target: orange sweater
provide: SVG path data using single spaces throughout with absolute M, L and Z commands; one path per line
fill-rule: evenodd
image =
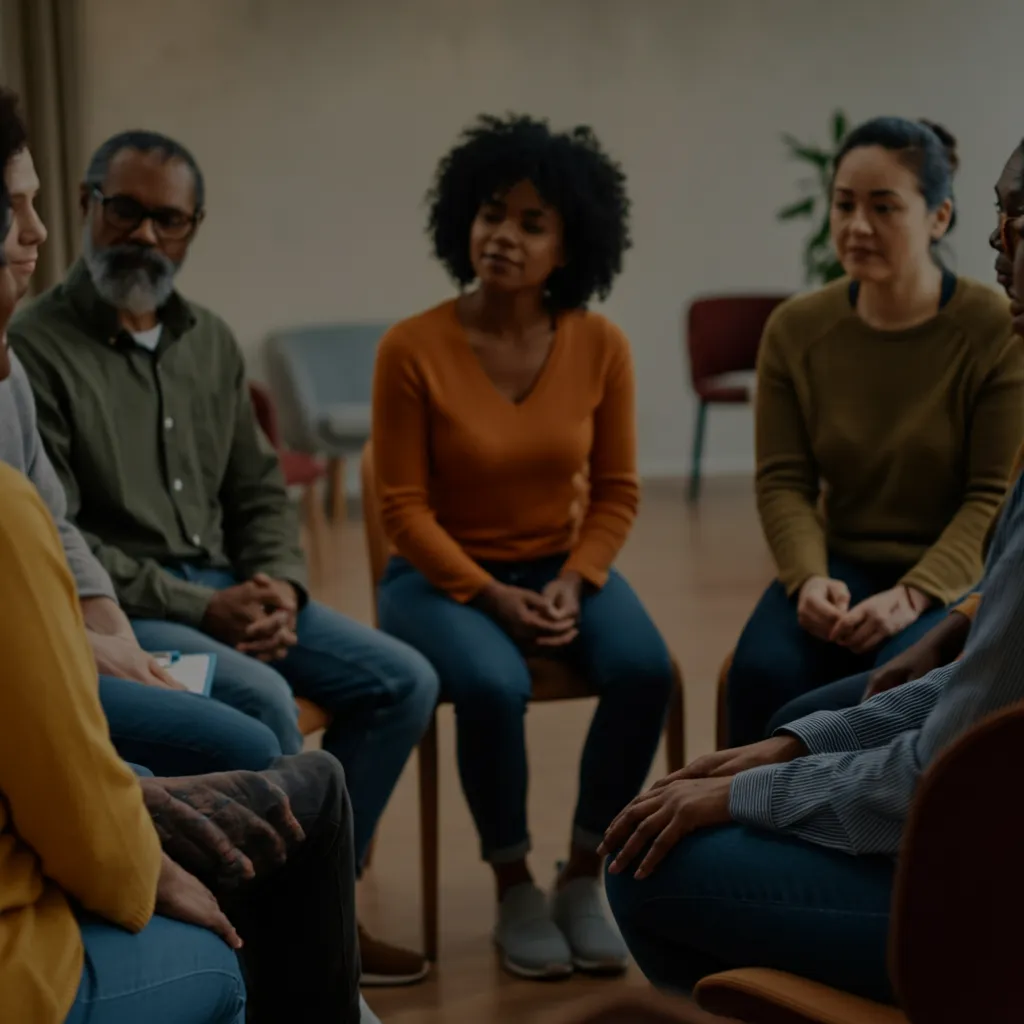
M 532 392 L 517 406 L 500 393 L 484 371 L 457 316 L 454 300 L 396 325 L 382 341 L 377 358 L 373 397 L 374 457 L 384 530 L 398 553 L 457 601 L 468 602 L 493 579 L 480 561 L 525 561 L 570 551 L 563 572 L 576 571 L 593 586 L 602 586 L 635 518 L 639 491 L 635 460 L 634 380 L 629 345 L 621 331 L 597 313 L 578 311 L 561 315 L 549 358 Z M 589 502 L 581 523 L 576 522 L 580 473 L 589 476 Z

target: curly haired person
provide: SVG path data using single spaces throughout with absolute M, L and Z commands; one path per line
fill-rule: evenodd
M 373 398 L 375 463 L 385 530 L 395 550 L 379 592 L 381 627 L 425 654 L 439 674 L 443 695 L 456 707 L 459 772 L 485 857 L 495 872 L 499 905 L 495 935 L 506 969 L 523 977 L 556 977 L 578 969 L 604 973 L 623 969 L 627 951 L 605 919 L 600 899 L 600 838 L 619 808 L 641 788 L 657 747 L 673 680 L 668 648 L 632 588 L 612 567 L 636 515 L 639 492 L 635 459 L 634 382 L 629 344 L 621 331 L 585 304 L 608 294 L 630 240 L 624 176 L 587 127 L 561 133 L 530 117 L 481 117 L 441 162 L 430 198 L 429 230 L 435 254 L 461 289 L 459 296 L 394 326 L 379 349 Z M 600 699 L 583 752 L 570 852 L 549 902 L 530 873 L 524 716 L 532 685 L 526 658 L 536 652 L 567 659 L 585 674 Z M 589 489 L 580 519 L 580 477 Z

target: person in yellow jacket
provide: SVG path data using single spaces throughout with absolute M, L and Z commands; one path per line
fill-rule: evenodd
M 266 772 L 233 772 L 179 779 L 140 778 L 115 752 L 98 695 L 97 674 L 74 581 L 53 519 L 32 483 L 13 467 L 0 462 L 0 769 L 0 1020 L 5 1024 L 249 1024 L 378 1021 L 358 996 L 359 958 L 355 925 L 352 813 L 339 763 L 324 751 L 280 759 Z M 5 332 L 17 298 L 17 285 L 0 251 L 0 380 L 11 371 Z M 0 108 L 0 171 L 24 142 L 24 130 Z M 12 218 L 11 203 L 0 173 L 0 237 L 6 236 Z

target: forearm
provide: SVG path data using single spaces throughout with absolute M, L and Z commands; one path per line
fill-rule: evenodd
M 115 636 L 134 640 L 134 635 L 129 620 L 116 601 L 106 597 L 80 597 L 80 603 L 86 628 L 91 633 L 107 636 Z
M 908 730 L 920 728 L 940 699 L 948 683 L 951 666 L 946 666 L 920 679 L 886 691 L 863 703 L 840 711 L 819 711 L 782 727 L 775 734 L 798 737 L 810 754 L 841 754 L 883 747 Z
M 778 577 L 789 595 L 794 595 L 809 578 L 816 576 L 827 577 L 829 573 L 826 537 L 816 506 L 816 498 L 802 492 L 780 489 L 759 480 L 757 492 L 759 514 L 764 534 L 776 565 Z
M 810 755 L 788 763 L 751 769 L 734 777 L 730 792 L 730 814 L 736 822 L 793 836 L 853 855 L 879 854 L 895 856 L 898 851 L 904 825 L 920 774 L 915 751 L 916 731 L 901 734 L 887 746 L 854 753 Z
M 594 489 L 588 510 L 581 525 L 577 539 L 563 569 L 563 573 L 576 572 L 590 585 L 599 588 L 604 585 L 609 571 L 625 542 L 636 516 L 639 502 L 639 486 L 634 474 L 611 485 Z
M 982 552 L 985 535 L 998 510 L 1001 494 L 995 492 L 964 503 L 936 541 L 901 579 L 901 583 L 918 589 L 940 604 L 947 605 L 956 601 L 978 583 L 983 571 Z
M 468 555 L 453 537 L 437 523 L 432 512 L 427 508 L 415 505 L 384 493 L 381 503 L 382 522 L 385 532 L 398 554 L 416 568 L 431 583 L 461 603 L 469 603 L 494 581 L 493 577 Z

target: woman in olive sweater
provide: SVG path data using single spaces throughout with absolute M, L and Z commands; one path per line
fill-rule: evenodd
M 921 637 L 980 577 L 983 539 L 1004 495 L 1012 459 L 1024 433 L 1024 348 L 1014 336 L 1006 299 L 979 283 L 955 276 L 938 264 L 933 251 L 955 221 L 951 182 L 956 163 L 952 137 L 934 125 L 880 117 L 851 132 L 836 159 L 831 218 L 832 240 L 847 277 L 780 306 L 766 327 L 759 360 L 757 412 L 757 500 L 762 523 L 779 575 L 762 598 L 737 644 L 728 682 L 730 746 L 760 740 L 774 711 L 802 693 L 886 661 Z

